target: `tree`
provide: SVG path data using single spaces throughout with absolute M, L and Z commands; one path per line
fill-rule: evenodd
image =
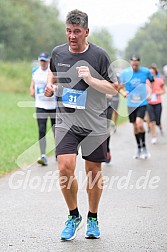
M 112 60 L 115 60 L 116 58 L 116 52 L 117 52 L 116 48 L 114 48 L 113 44 L 113 40 L 111 35 L 108 31 L 107 29 L 103 28 L 101 28 L 101 29 L 93 31 L 91 35 L 89 37 L 89 41 L 98 45 L 105 49 L 109 55 Z
M 0 55 L 1 59 L 8 60 L 24 59 L 29 60 L 36 57 L 42 51 L 46 51 L 51 52 L 53 47 L 65 41 L 64 27 L 64 23 L 59 19 L 59 13 L 55 6 L 47 6 L 39 0 L 1 0 L 0 7 Z
M 125 55 L 128 60 L 132 54 L 136 53 L 140 55 L 143 63 L 148 66 L 149 66 L 153 63 L 154 63 L 160 68 L 162 68 L 166 63 L 167 65 L 167 58 L 163 56 L 167 54 L 167 33 L 165 25 L 166 25 L 166 18 L 165 13 L 161 12 L 163 11 L 159 11 L 154 14 L 153 14 L 145 25 L 138 30 L 134 38 L 130 40 L 127 47 L 125 51 Z

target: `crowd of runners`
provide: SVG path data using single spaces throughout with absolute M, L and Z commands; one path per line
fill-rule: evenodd
M 146 146 L 146 142 L 145 137 L 146 132 L 144 122 L 147 122 L 148 133 L 149 131 L 151 135 L 151 143 L 156 144 L 158 140 L 157 137 L 157 126 L 161 135 L 163 135 L 163 130 L 161 121 L 162 109 L 162 100 L 161 96 L 165 93 L 165 81 L 164 76 L 160 74 L 155 64 L 152 65 L 148 68 L 140 66 L 140 56 L 132 55 L 130 62 L 130 67 L 123 70 L 120 77 L 121 82 L 125 84 L 125 91 L 121 90 L 121 94 L 127 99 L 127 106 L 130 124 L 131 122 L 133 126 L 133 130 L 137 145 L 137 149 L 134 158 L 137 159 L 141 158 L 146 159 L 150 157 L 150 154 Z M 112 96 L 108 103 L 108 118 L 112 118 L 112 111 L 118 110 L 118 104 L 111 106 Z M 108 146 L 108 150 L 106 162 L 109 163 L 111 162 L 111 152 Z M 113 120 L 112 123 L 116 126 L 116 121 Z M 117 106 L 117 108 L 114 107 Z

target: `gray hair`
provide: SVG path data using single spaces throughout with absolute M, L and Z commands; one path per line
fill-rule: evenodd
M 89 28 L 88 27 L 88 15 L 85 13 L 76 9 L 71 11 L 67 14 L 66 20 L 66 24 L 73 24 L 80 25 L 85 29 Z

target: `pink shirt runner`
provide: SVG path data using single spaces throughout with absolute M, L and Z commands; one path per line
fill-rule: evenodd
M 161 90 L 161 89 L 164 84 L 164 80 L 162 78 L 158 78 L 154 77 L 154 81 L 151 85 L 152 90 L 151 99 L 150 101 L 149 99 L 149 104 L 152 104 L 153 105 L 161 103 L 161 95 L 156 94 L 156 92 Z

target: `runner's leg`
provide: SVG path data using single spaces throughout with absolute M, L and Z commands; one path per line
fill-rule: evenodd
M 88 177 L 87 184 L 87 188 L 89 207 L 89 211 L 93 213 L 97 213 L 98 209 L 98 207 L 102 192 L 102 176 L 101 167 L 101 163 L 97 163 L 86 160 L 85 163 L 86 173 Z
M 37 117 L 38 128 L 39 138 L 39 143 L 40 147 L 41 155 L 45 155 L 46 149 L 46 130 L 47 120 L 48 114 L 47 116 L 46 110 L 39 108 L 36 109 Z
M 58 158 L 59 177 L 60 186 L 67 205 L 69 210 L 73 210 L 77 208 L 77 200 L 78 184 L 74 174 L 76 163 L 76 154 L 64 154 L 62 155 L 58 155 L 57 160 Z

